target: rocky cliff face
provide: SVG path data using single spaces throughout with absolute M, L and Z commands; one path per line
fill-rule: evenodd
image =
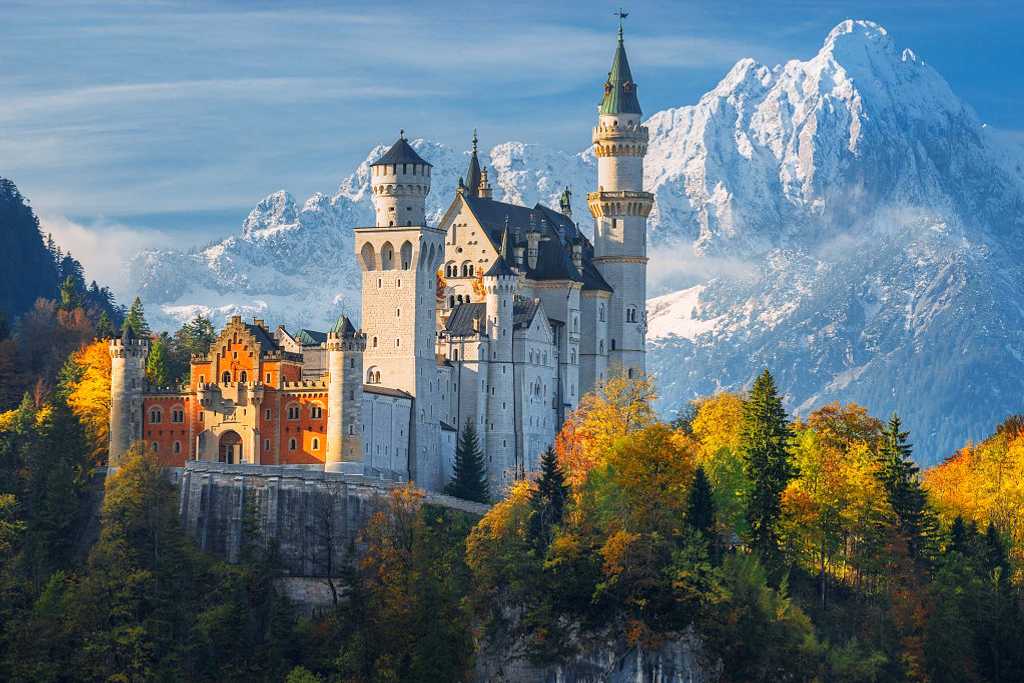
M 1017 303 L 1024 293 L 1020 232 L 1024 226 L 1024 165 L 1020 149 L 1003 146 L 933 68 L 873 22 L 846 21 L 831 31 L 813 59 L 772 67 L 743 59 L 696 104 L 658 112 L 645 122 L 652 132 L 644 183 L 657 199 L 650 222 L 651 248 L 649 323 L 649 364 L 659 381 L 662 411 L 669 415 L 692 398 L 721 388 L 742 389 L 763 366 L 774 370 L 791 409 L 803 413 L 831 400 L 856 400 L 881 416 L 898 410 L 913 432 L 921 462 L 935 461 L 965 440 L 986 434 L 1006 413 L 1024 409 L 1024 310 Z M 165 327 L 202 309 L 217 315 L 251 312 L 290 324 L 324 325 L 342 310 L 357 314 L 358 294 L 351 228 L 371 221 L 367 163 L 384 149 L 378 146 L 332 196 L 314 195 L 300 208 L 288 193 L 274 193 L 253 209 L 240 234 L 190 252 L 144 252 L 133 261 L 134 284 Z M 556 197 L 566 184 L 577 192 L 575 218 L 591 229 L 582 195 L 596 184 L 592 151 L 573 154 L 510 141 L 484 155 L 497 196 L 509 202 L 557 204 Z M 413 146 L 436 166 L 427 210 L 434 221 L 450 202 L 467 153 L 419 139 Z

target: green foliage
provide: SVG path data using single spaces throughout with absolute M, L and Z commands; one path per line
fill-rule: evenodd
M 69 274 L 61 284 L 59 297 L 60 301 L 60 305 L 63 310 L 72 310 L 76 308 L 80 305 L 80 298 L 78 292 L 78 286 L 73 277 Z
M 172 385 L 174 379 L 172 375 L 169 345 L 170 341 L 167 333 L 162 333 L 153 340 L 147 359 L 146 368 L 146 378 L 150 385 L 156 387 L 167 387 Z
M 688 524 L 704 538 L 709 542 L 713 539 L 715 524 L 715 507 L 712 487 L 702 466 L 697 466 L 688 497 L 686 519 Z
M 743 409 L 743 423 L 740 446 L 745 472 L 751 483 L 747 507 L 747 519 L 750 529 L 750 545 L 773 573 L 780 565 L 777 522 L 781 512 L 781 496 L 788 483 L 796 474 L 789 451 L 789 441 L 792 435 L 785 410 L 771 375 L 766 369 L 756 380 Z
M 878 455 L 881 467 L 879 477 L 883 484 L 890 504 L 897 517 L 899 530 L 907 546 L 911 558 L 920 563 L 931 564 L 937 553 L 938 521 L 928 502 L 927 495 L 922 487 L 918 468 L 912 459 L 912 448 L 908 440 L 909 433 L 902 430 L 902 424 L 898 416 L 893 414 L 882 434 Z
M 548 447 L 541 459 L 541 475 L 538 481 L 538 485 L 531 498 L 532 517 L 530 523 L 530 536 L 540 552 L 544 551 L 551 542 L 553 527 L 561 523 L 568 500 L 569 490 L 553 449 Z
M 456 449 L 453 478 L 445 490 L 449 494 L 462 499 L 479 502 L 488 502 L 490 498 L 489 484 L 486 465 L 483 454 L 480 448 L 476 430 L 472 420 L 467 419 L 466 423 L 458 442 Z
M 122 325 L 122 330 L 129 327 L 137 338 L 148 338 L 151 334 L 150 328 L 145 318 L 144 306 L 141 301 L 140 297 L 136 296 L 130 307 Z
M 108 339 L 113 337 L 117 334 L 112 321 L 106 310 L 101 312 L 100 317 L 96 325 L 96 336 L 101 339 Z

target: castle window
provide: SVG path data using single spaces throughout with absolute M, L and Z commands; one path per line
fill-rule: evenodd
M 150 412 L 150 424 L 157 424 L 161 423 L 162 419 L 162 411 L 158 408 L 153 408 Z
M 396 338 L 395 341 L 395 347 L 398 348 L 400 347 L 400 338 Z
M 230 383 L 231 379 L 231 375 L 229 371 L 225 371 L 222 376 L 222 383 L 226 384 Z
M 176 454 L 180 454 L 181 450 L 181 445 L 180 441 L 175 441 L 173 444 L 173 453 Z
M 348 435 L 353 437 L 354 433 L 354 425 L 350 424 L 348 426 Z
M 293 404 L 288 406 L 287 411 L 287 419 L 292 420 L 298 420 L 300 416 L 300 408 L 297 404 Z
M 233 351 L 233 359 L 237 359 L 238 357 L 238 353 L 237 351 Z
M 201 375 L 200 374 L 199 380 L 198 384 L 199 382 L 200 385 L 205 384 L 205 376 Z
M 355 366 L 355 358 L 350 358 L 349 361 L 349 366 L 350 368 L 354 368 Z
M 272 381 L 272 377 L 271 373 L 266 373 L 265 378 L 265 383 L 270 385 Z
M 452 354 L 452 356 L 454 361 L 458 361 L 458 349 L 453 349 Z
M 396 318 L 400 318 L 401 314 L 401 308 L 396 308 Z
M 377 348 L 378 344 L 378 339 L 376 336 L 372 338 L 372 346 L 373 348 Z
M 270 409 L 266 409 L 265 412 L 265 419 L 267 420 L 271 420 L 272 418 L 272 410 Z
M 614 338 L 610 340 L 610 350 L 613 351 L 616 349 L 616 342 Z
M 633 368 L 629 368 L 627 371 L 627 374 L 628 378 L 633 378 L 634 374 Z
M 246 383 L 247 381 L 247 371 L 242 371 L 240 374 L 240 382 L 242 383 Z
M 175 406 L 172 410 L 171 415 L 171 422 L 174 423 L 179 423 L 179 424 L 184 422 L 184 412 L 183 408 L 179 406 Z
M 354 400 L 354 390 L 349 390 L 349 400 Z
M 599 353 L 603 355 L 605 351 L 605 347 L 604 340 L 600 340 L 599 343 Z
M 291 451 L 295 451 L 297 447 L 297 442 L 295 438 L 291 438 L 289 441 L 289 450 Z
M 606 322 L 606 307 L 604 303 L 599 304 L 599 321 Z
M 159 446 L 158 442 L 153 441 L 151 445 L 151 449 L 154 453 L 159 451 Z
M 312 450 L 316 451 L 319 450 L 319 442 L 318 438 L 313 438 L 312 443 Z
M 313 405 L 310 410 L 312 419 L 322 419 L 322 407 L 319 405 Z
M 269 452 L 271 447 L 271 443 L 269 439 L 265 439 L 264 442 L 264 450 L 268 452 Z

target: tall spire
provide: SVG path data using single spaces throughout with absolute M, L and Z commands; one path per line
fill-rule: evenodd
M 604 94 L 598 112 L 603 115 L 634 114 L 638 115 L 642 113 L 636 93 L 637 86 L 632 77 L 624 46 L 623 31 L 623 20 L 628 14 L 620 9 L 616 14 L 619 18 L 619 24 L 617 45 L 611 69 L 604 87 Z
M 465 179 L 466 194 L 475 197 L 480 197 L 481 170 L 478 158 L 478 141 L 476 129 L 474 129 L 472 141 L 472 151 L 468 169 Z

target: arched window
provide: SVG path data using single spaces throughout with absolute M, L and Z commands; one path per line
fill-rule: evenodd
M 458 361 L 458 357 L 459 353 L 458 349 L 453 349 L 452 353 L 452 357 L 454 361 Z
M 350 423 L 348 426 L 348 435 L 353 437 L 354 433 L 354 425 Z
M 239 379 L 240 383 L 246 383 L 248 380 L 247 375 L 247 371 L 242 370 L 244 371 L 241 371 Z
M 321 419 L 323 415 L 322 405 L 317 404 L 313 404 L 310 409 L 312 419 Z
M 300 417 L 300 409 L 299 405 L 295 404 L 290 404 L 287 409 L 287 420 L 298 420 Z
M 158 442 L 154 441 L 151 445 L 151 449 L 154 453 L 159 451 L 159 446 Z
M 289 450 L 291 451 L 295 451 L 297 447 L 297 442 L 295 438 L 291 438 L 289 441 Z
M 381 249 L 381 270 L 390 270 L 394 268 L 394 248 L 390 242 L 385 242 Z
M 181 445 L 180 441 L 175 441 L 173 444 L 173 449 L 172 449 L 174 454 L 180 454 L 181 450 Z
M 604 303 L 599 304 L 599 321 L 606 322 L 606 307 Z
M 231 374 L 229 371 L 225 371 L 222 375 L 222 383 L 227 384 L 231 382 Z
M 380 373 L 376 366 L 372 366 L 367 370 L 366 377 L 366 384 L 375 384 L 380 382 Z
M 162 412 L 160 408 L 155 407 L 150 410 L 150 416 L 149 414 L 151 424 L 158 424 L 162 422 Z
M 616 342 L 614 338 L 610 340 L 610 350 L 613 351 L 616 349 Z
M 360 256 L 364 270 L 371 271 L 376 269 L 376 259 L 373 246 L 369 243 L 365 243 L 361 249 Z
M 182 406 L 178 405 L 173 407 L 171 411 L 171 422 L 174 423 L 180 424 L 184 422 L 184 411 Z
M 605 345 L 604 340 L 600 340 L 599 343 L 599 354 L 604 354 L 605 352 Z
M 413 248 L 411 242 L 407 240 L 403 244 L 400 251 L 401 267 L 404 270 L 409 270 L 411 266 Z
M 317 438 L 313 438 L 312 441 L 312 450 L 315 451 L 319 450 L 319 439 Z
M 633 378 L 634 374 L 634 372 L 633 368 L 628 368 L 627 373 L 627 377 L 629 378 Z
M 270 384 L 272 383 L 272 377 L 271 373 L 267 372 L 265 376 L 265 383 L 269 385 Z

